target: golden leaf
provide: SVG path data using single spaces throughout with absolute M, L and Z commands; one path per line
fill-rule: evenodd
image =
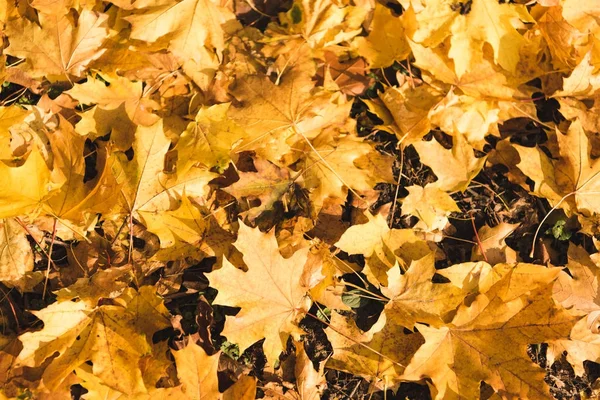
M 259 340 L 265 338 L 263 347 L 268 361 L 273 364 L 281 352 L 285 349 L 287 338 L 292 334 L 296 335 L 302 332 L 296 324 L 307 313 L 311 301 L 306 297 L 307 288 L 301 286 L 300 279 L 307 257 L 308 248 L 299 250 L 286 260 L 280 255 L 274 233 L 263 234 L 257 228 L 253 229 L 240 222 L 238 237 L 234 245 L 243 255 L 243 259 L 248 268 L 247 272 L 235 267 L 224 258 L 222 268 L 212 272 L 208 275 L 211 285 L 219 291 L 214 304 L 224 304 L 242 308 L 234 318 L 227 318 L 223 334 L 230 341 L 238 344 L 242 350 Z

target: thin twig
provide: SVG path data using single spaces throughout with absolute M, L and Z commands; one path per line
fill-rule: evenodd
M 57 218 L 54 219 L 52 234 L 52 240 L 50 243 L 48 254 L 49 254 L 44 285 L 42 296 L 42 300 L 46 299 L 45 298 L 49 276 L 50 270 L 50 266 L 53 264 L 51 258 L 54 242 L 56 235 Z

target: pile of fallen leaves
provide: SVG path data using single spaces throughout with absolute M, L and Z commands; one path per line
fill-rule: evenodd
M 596 0 L 294 0 L 13 0 L 0 3 L 3 44 L 0 78 L 0 398 L 37 399 L 338 399 L 386 396 L 445 399 L 586 397 L 597 391 L 593 367 L 600 358 L 600 235 L 600 3 Z M 557 365 L 567 366 L 575 383 L 561 381 Z

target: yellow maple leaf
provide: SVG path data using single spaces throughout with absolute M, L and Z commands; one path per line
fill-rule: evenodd
M 41 204 L 45 200 L 57 189 L 64 183 L 64 179 L 60 184 L 53 182 L 52 173 L 49 169 L 45 161 L 37 147 L 34 147 L 24 164 L 18 167 L 10 167 L 3 162 L 0 162 L 0 188 L 10 188 L 10 190 L 2 190 L 0 193 L 0 218 L 6 218 L 29 213 L 37 209 Z
M 86 82 L 76 85 L 65 93 L 84 105 L 95 105 L 97 106 L 83 113 L 81 121 L 77 123 L 76 128 L 79 133 L 88 135 L 93 139 L 111 133 L 111 140 L 119 150 L 125 151 L 131 147 L 137 125 L 150 126 L 157 122 L 159 117 L 151 112 L 158 107 L 156 103 L 144 97 L 141 82 L 134 82 L 122 77 L 103 74 L 102 79 L 100 77 L 88 78 Z
M 349 113 L 352 103 L 342 97 L 332 97 L 329 93 L 323 92 L 311 93 L 314 86 L 310 76 L 302 71 L 292 70 L 283 75 L 278 85 L 273 84 L 268 78 L 255 75 L 249 76 L 237 81 L 232 93 L 244 106 L 230 109 L 229 114 L 247 133 L 242 143 L 237 147 L 238 151 L 254 150 L 261 156 L 276 164 L 290 149 L 289 139 L 295 142 L 305 143 L 319 134 L 326 128 L 351 128 Z
M 401 274 L 400 268 L 396 266 L 388 271 L 388 286 L 381 289 L 383 294 L 390 299 L 385 308 L 388 320 L 412 330 L 417 323 L 426 323 L 431 326 L 438 327 L 443 325 L 444 318 L 461 303 L 466 294 L 463 290 L 451 283 L 441 284 L 431 282 L 435 273 L 434 254 L 431 253 L 420 259 L 414 259 L 405 273 Z
M 163 119 L 159 121 L 150 127 L 139 126 L 136 131 L 136 137 L 132 147 L 134 151 L 133 158 L 129 160 L 127 154 L 119 152 L 113 153 L 108 162 L 119 188 L 115 192 L 118 203 L 113 212 L 129 213 L 140 210 L 152 212 L 171 209 L 171 202 L 173 198 L 179 198 L 185 189 L 188 196 L 197 196 L 202 197 L 206 195 L 207 183 L 217 175 L 201 168 L 193 168 L 181 175 L 166 173 L 164 170 L 166 153 L 172 143 L 165 137 Z
M 279 252 L 273 230 L 266 234 L 261 233 L 258 228 L 253 229 L 240 222 L 238 237 L 234 245 L 243 255 L 243 259 L 249 269 L 245 272 L 224 259 L 222 268 L 208 274 L 211 285 L 219 291 L 214 304 L 224 304 L 242 309 L 235 317 L 227 318 L 223 334 L 230 341 L 239 344 L 241 352 L 260 339 L 266 338 L 263 346 L 268 362 L 273 363 L 285 348 L 288 336 L 303 332 L 295 325 L 306 313 L 311 304 L 306 295 L 308 288 L 302 286 L 300 280 L 307 258 L 308 248 L 296 251 L 290 258 L 284 259 Z
M 388 281 L 387 272 L 398 262 L 407 267 L 411 260 L 421 258 L 429 253 L 430 249 L 426 242 L 420 239 L 412 229 L 390 229 L 384 217 L 379 214 L 373 216 L 366 212 L 368 223 L 350 226 L 334 245 L 349 254 L 362 254 L 366 259 L 365 273 L 368 279 L 375 285 L 381 284 L 387 287 Z
M 227 118 L 227 113 L 231 103 L 225 103 L 201 108 L 196 115 L 194 122 L 189 123 L 186 129 L 181 135 L 175 148 L 178 153 L 178 173 L 186 172 L 194 164 L 199 163 L 208 168 L 217 167 L 222 171 L 229 165 L 235 145 L 241 141 L 245 134 L 243 129 L 233 121 Z
M 506 3 L 501 4 L 495 0 L 470 0 L 462 2 L 455 0 L 410 0 L 414 10 L 415 21 L 407 24 L 416 24 L 411 39 L 428 47 L 436 47 L 443 42 L 446 38 L 450 37 L 450 49 L 448 55 L 453 59 L 456 72 L 458 77 L 471 70 L 472 61 L 482 57 L 484 43 L 489 43 L 493 49 L 495 62 L 510 72 L 514 72 L 520 57 L 519 52 L 526 40 L 515 27 L 524 26 L 521 22 L 534 22 L 524 5 Z
M 248 211 L 248 216 L 250 221 L 254 221 L 257 217 L 265 211 L 273 208 L 274 204 L 278 201 L 285 200 L 286 195 L 293 185 L 294 181 L 291 179 L 289 170 L 284 168 L 279 168 L 275 165 L 265 160 L 257 159 L 254 163 L 257 172 L 238 172 L 240 179 L 233 184 L 223 189 L 225 191 L 240 200 L 243 198 L 251 199 L 259 199 L 261 203 L 259 207 L 254 207 Z
M 473 246 L 472 255 L 471 259 L 475 261 L 484 259 L 492 265 L 509 262 L 517 262 L 517 252 L 506 245 L 505 239 L 510 235 L 518 228 L 519 224 L 501 223 L 494 227 L 490 227 L 486 225 L 479 229 L 478 234 L 478 244 Z
M 327 367 L 344 371 L 361 376 L 370 381 L 373 388 L 386 390 L 393 389 L 399 384 L 406 365 L 417 350 L 423 343 L 423 337 L 418 333 L 405 333 L 404 327 L 388 320 L 385 311 L 368 332 L 362 332 L 352 319 L 333 312 L 329 326 L 325 331 L 333 349 L 333 354 L 327 362 Z
M 303 172 L 303 185 L 311 191 L 311 199 L 316 206 L 320 207 L 329 199 L 338 204 L 344 204 L 348 191 L 359 192 L 365 192 L 370 190 L 379 182 L 389 182 L 394 180 L 390 174 L 379 174 L 380 171 L 389 171 L 393 159 L 376 153 L 371 144 L 350 135 L 338 137 L 337 141 L 331 132 L 323 132 L 309 144 L 301 140 L 296 144 L 297 154 L 303 154 L 304 158 L 297 165 Z
M 239 27 L 232 12 L 220 5 L 218 1 L 210 0 L 184 0 L 179 2 L 165 2 L 156 7 L 151 3 L 145 7 L 137 10 L 131 15 L 125 18 L 132 26 L 130 38 L 152 43 L 163 37 L 167 36 L 169 43 L 168 48 L 177 56 L 184 60 L 190 59 L 198 63 L 203 62 L 202 56 L 210 56 L 209 51 L 214 53 L 218 59 L 221 59 L 225 44 L 225 36 L 228 30 Z
M 25 110 L 17 106 L 12 106 L 8 107 L 0 107 L 0 160 L 10 160 L 13 155 L 11 145 L 12 136 L 10 130 L 12 126 L 22 122 L 32 112 L 29 110 Z
M 13 218 L 0 220 L 0 280 L 6 284 L 11 285 L 18 282 L 26 273 L 33 270 L 33 264 L 34 260 L 31 246 L 28 241 L 24 230 Z
M 481 381 L 487 383 L 502 396 L 535 399 L 553 399 L 544 381 L 544 371 L 532 363 L 526 348 L 531 343 L 539 343 L 567 336 L 577 319 L 555 304 L 551 297 L 551 285 L 547 282 L 532 283 L 519 294 L 507 295 L 514 279 L 511 271 L 520 268 L 518 264 L 509 267 L 493 268 L 498 275 L 494 284 L 482 290 L 469 305 L 461 305 L 451 323 L 438 327 L 417 325 L 420 333 L 425 337 L 425 344 L 419 348 L 406 369 L 403 378 L 413 380 L 431 377 L 437 391 L 436 399 L 453 398 L 468 399 L 479 398 Z M 556 278 L 556 273 L 541 266 L 524 266 L 528 269 L 535 268 L 537 274 L 550 277 L 550 282 Z
M 450 195 L 438 188 L 429 184 L 423 187 L 416 185 L 405 187 L 409 194 L 402 201 L 402 211 L 403 215 L 412 215 L 417 217 L 421 221 L 415 227 L 415 229 L 422 229 L 428 232 L 438 230 L 442 230 L 448 223 L 448 217 L 451 212 L 459 212 L 460 210 Z
M 587 136 L 580 121 L 576 119 L 571 124 L 566 135 L 557 130 L 556 137 L 559 147 L 559 155 L 558 160 L 549 159 L 541 150 L 529 149 L 519 146 L 515 146 L 520 156 L 521 161 L 517 166 L 526 174 L 532 173 L 531 178 L 536 184 L 536 193 L 549 199 L 554 206 L 559 206 L 567 210 L 577 210 L 582 218 L 589 217 L 599 209 L 600 201 L 597 195 L 600 191 L 600 164 L 597 159 L 591 159 L 591 147 Z M 539 154 L 529 155 L 536 152 Z
M 233 385 L 223 393 L 222 400 L 255 400 L 256 396 L 257 383 L 257 379 L 255 377 L 247 375 L 243 375 L 236 381 L 237 382 Z
M 370 34 L 366 37 L 357 37 L 354 42 L 359 53 L 366 58 L 369 63 L 370 68 L 384 68 L 389 66 L 396 61 L 404 60 L 410 53 L 410 48 L 408 44 L 400 18 L 393 15 L 391 10 L 378 3 L 376 3 L 370 28 Z
M 313 49 L 318 51 L 351 39 L 361 32 L 361 25 L 366 16 L 368 10 L 363 7 L 351 6 L 346 3 L 315 0 L 295 0 L 288 13 L 280 14 L 280 25 L 271 25 L 267 34 L 275 39 L 282 40 L 297 45 L 295 38 L 299 36 Z
M 184 192 L 181 197 L 181 201 L 177 209 L 169 211 L 139 211 L 148 230 L 159 237 L 162 248 L 170 247 L 181 241 L 191 245 L 195 245 L 199 244 L 206 229 L 206 224 L 203 216 L 198 208 L 194 206 Z
M 191 341 L 181 350 L 171 352 L 175 359 L 178 377 L 183 386 L 182 392 L 185 393 L 187 399 L 194 400 L 210 400 L 219 398 L 218 383 L 217 376 L 220 352 L 209 356 L 202 347 Z
M 67 300 L 55 303 L 39 311 L 33 311 L 44 323 L 44 328 L 36 332 L 27 332 L 20 336 L 23 348 L 16 361 L 18 366 L 40 366 L 50 357 L 57 355 L 46 364 L 42 376 L 43 385 L 50 390 L 57 387 L 73 370 L 89 360 L 93 362 L 93 374 L 100 378 L 105 385 L 125 394 L 145 393 L 146 389 L 138 362 L 143 355 L 151 351 L 151 334 L 170 325 L 168 312 L 154 292 L 154 288 L 147 286 L 137 292 L 130 287 L 115 301 L 117 305 L 100 303 L 92 305 L 83 301 L 71 301 Z
M 407 145 L 418 141 L 431 130 L 432 126 L 429 115 L 433 107 L 442 100 L 441 93 L 437 90 L 428 85 L 422 85 L 415 87 L 413 83 L 407 80 L 399 87 L 389 87 L 380 95 L 380 99 L 388 110 L 382 110 L 378 108 L 374 111 L 384 122 L 383 128 L 389 127 L 402 143 Z M 389 118 L 385 115 L 389 109 Z
M 473 149 L 461 135 L 453 136 L 453 149 L 447 150 L 439 143 L 435 139 L 428 141 L 422 141 L 413 144 L 419 155 L 422 163 L 432 168 L 438 179 L 438 180 L 430 186 L 446 191 L 464 191 L 472 180 L 479 172 L 483 167 L 486 157 L 476 158 Z
M 75 22 L 71 14 L 43 14 L 39 15 L 41 26 L 22 17 L 11 21 L 7 25 L 6 34 L 11 37 L 10 46 L 4 51 L 8 54 L 25 59 L 25 63 L 20 67 L 36 78 L 50 76 L 65 80 L 70 76 L 80 77 L 84 75 L 88 64 L 93 60 L 101 56 L 104 50 L 102 46 L 108 36 L 108 15 L 93 11 L 83 10 Z
M 568 261 L 567 266 L 569 273 L 563 272 L 559 275 L 554 285 L 554 291 L 553 295 L 556 300 L 566 308 L 574 308 L 579 311 L 588 313 L 593 311 L 600 310 L 599 300 L 597 297 L 598 282 L 600 277 L 600 269 L 583 248 L 570 243 L 568 251 Z
M 584 317 L 574 326 L 568 338 L 562 338 L 550 343 L 548 351 L 548 360 L 551 361 L 562 356 L 563 352 L 567 351 L 567 359 L 577 373 L 581 374 L 585 372 L 584 364 L 586 360 L 594 361 L 600 357 L 600 343 L 598 339 L 598 320 L 600 313 L 600 306 L 597 295 L 600 275 L 600 269 L 597 264 L 598 257 L 592 258 L 584 248 L 570 243 L 568 251 L 568 260 L 567 264 L 568 272 L 561 271 L 553 286 L 553 298 L 563 306 Z

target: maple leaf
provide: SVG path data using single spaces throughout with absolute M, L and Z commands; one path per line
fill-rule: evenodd
M 300 36 L 313 49 L 323 49 L 351 39 L 361 32 L 361 25 L 368 11 L 361 7 L 352 6 L 342 3 L 314 0 L 295 0 L 292 6 L 288 12 L 280 15 L 280 25 L 276 26 L 272 24 L 267 34 L 275 39 L 288 41 L 294 43 L 294 38 Z
M 132 82 L 126 78 L 104 74 L 102 77 L 88 78 L 86 82 L 76 85 L 65 93 L 82 104 L 89 105 L 95 104 L 97 106 L 83 113 L 83 118 L 78 122 L 76 127 L 78 132 L 88 134 L 94 139 L 111 133 L 111 140 L 119 150 L 125 151 L 131 147 L 137 125 L 150 126 L 157 122 L 159 117 L 151 113 L 153 109 L 158 107 L 155 103 L 144 97 L 141 82 Z
M 421 221 L 414 227 L 417 229 L 423 229 L 426 231 L 442 230 L 448 223 L 448 215 L 452 212 L 459 212 L 460 210 L 452 198 L 445 192 L 429 184 L 424 187 L 414 185 L 405 188 L 410 193 L 402 200 L 402 213 L 416 216 Z
M 196 245 L 201 241 L 206 228 L 206 224 L 203 216 L 197 207 L 193 205 L 184 192 L 181 197 L 181 203 L 177 209 L 170 211 L 153 212 L 147 211 L 140 211 L 139 214 L 141 215 L 148 230 L 159 237 L 162 248 L 170 247 L 181 241 L 192 245 Z
M 91 366 L 85 364 L 75 370 L 75 372 L 81 385 L 87 390 L 86 397 L 93 399 L 116 399 L 130 396 L 105 385 L 101 379 L 93 375 Z M 156 382 L 152 382 L 147 385 L 148 393 L 139 393 L 134 395 L 134 398 L 142 400 L 149 400 L 153 398 L 158 398 L 167 400 L 186 399 L 186 395 L 182 391 L 182 386 L 163 388 L 155 388 Z M 160 351 L 155 351 L 154 354 L 158 362 Z M 168 364 L 172 365 L 171 360 Z M 146 376 L 143 377 L 146 381 Z
M 10 107 L 0 107 L 0 160 L 9 160 L 14 156 L 11 148 L 11 136 L 10 128 L 14 125 L 21 123 L 31 112 L 16 106 L 12 106 Z
M 559 145 L 560 157 L 554 168 L 555 172 L 556 183 L 563 193 L 574 193 L 574 199 L 577 209 L 585 215 L 590 215 L 593 211 L 598 209 L 598 203 L 595 195 L 600 189 L 600 179 L 596 178 L 600 171 L 600 164 L 591 158 L 591 151 L 588 139 L 579 120 L 575 120 L 571 125 L 566 135 L 557 132 L 557 138 Z
M 591 0 L 585 0 L 581 3 L 577 3 L 572 0 L 567 0 L 562 4 L 563 8 L 563 14 L 566 21 L 581 32 L 589 32 L 594 31 L 597 25 L 597 21 L 592 17 L 600 11 L 597 3 Z
M 575 66 L 583 54 L 583 51 L 589 47 L 589 43 L 581 37 L 581 32 L 567 22 L 563 14 L 563 7 L 559 5 L 548 8 L 542 17 L 538 19 L 537 23 L 552 55 L 552 61 L 559 69 L 571 67 Z
M 486 157 L 476 158 L 472 148 L 461 135 L 453 136 L 453 146 L 451 150 L 447 150 L 435 140 L 418 142 L 413 144 L 419 155 L 422 163 L 432 168 L 438 179 L 438 180 L 430 186 L 446 191 L 465 190 L 471 181 L 479 172 L 483 167 Z
M 242 375 L 238 380 L 238 381 L 223 393 L 222 400 L 253 400 L 256 398 L 257 380 L 256 378 L 248 375 Z
M 178 2 L 164 1 L 156 7 L 151 3 L 142 8 L 125 18 L 132 26 L 130 38 L 150 42 L 154 42 L 167 35 L 169 42 L 168 49 L 181 59 L 190 59 L 199 63 L 203 61 L 202 57 L 206 56 L 211 57 L 210 52 L 214 51 L 217 58 L 221 59 L 225 44 L 225 35 L 228 29 L 227 24 L 237 27 L 237 21 L 232 13 L 216 1 L 210 0 L 185 0 Z
M 411 260 L 421 258 L 429 253 L 430 249 L 426 243 L 418 238 L 414 231 L 406 229 L 390 229 L 383 216 L 379 214 L 372 216 L 367 212 L 368 223 L 351 226 L 345 231 L 335 246 L 349 254 L 362 254 L 366 259 L 365 273 L 370 281 L 374 284 L 382 283 L 386 287 L 388 283 L 387 271 L 394 267 L 395 263 L 399 262 L 407 266 Z
M 244 106 L 230 109 L 229 116 L 245 129 L 247 134 L 236 150 L 254 150 L 261 156 L 276 164 L 289 150 L 290 145 L 286 141 L 290 138 L 305 143 L 319 134 L 323 129 L 344 128 L 349 122 L 348 116 L 352 103 L 342 98 L 333 98 L 325 92 L 311 93 L 314 85 L 309 75 L 301 71 L 291 70 L 282 77 L 278 85 L 273 84 L 267 77 L 252 75 L 237 81 L 232 93 Z
M 325 52 L 325 63 L 322 70 L 319 71 L 319 76 L 323 75 L 323 87 L 332 91 L 340 91 L 343 93 L 351 95 L 361 95 L 370 85 L 373 79 L 365 76 L 367 70 L 366 65 L 363 59 L 340 60 L 336 54 L 332 52 Z
M 505 239 L 515 231 L 520 224 L 514 224 L 502 223 L 494 227 L 484 226 L 478 231 L 478 244 L 473 247 L 471 260 L 475 261 L 484 259 L 492 265 L 509 262 L 517 262 L 517 253 L 505 244 Z
M 119 186 L 116 196 L 118 196 L 118 206 L 114 212 L 121 211 L 129 214 L 135 211 L 155 212 L 159 210 L 170 210 L 173 197 L 181 197 L 184 188 L 188 196 L 205 196 L 208 182 L 217 175 L 203 169 L 193 168 L 181 176 L 164 172 L 165 158 L 171 143 L 165 135 L 163 120 L 159 120 L 156 124 L 149 127 L 138 127 L 136 131 L 136 138 L 132 147 L 134 154 L 130 161 L 125 153 L 114 153 L 108 161 L 113 175 Z
M 46 366 L 42 375 L 42 381 L 45 387 L 51 390 L 59 385 L 74 369 L 89 360 L 93 362 L 93 374 L 101 378 L 104 384 L 126 394 L 145 393 L 146 389 L 137 362 L 145 353 L 150 351 L 151 335 L 158 330 L 170 326 L 168 312 L 162 303 L 156 299 L 153 288 L 146 286 L 136 292 L 129 287 L 120 298 L 115 299 L 115 304 L 105 304 L 91 305 L 83 301 L 63 301 L 55 303 L 39 311 L 34 312 L 44 323 L 44 327 L 41 331 L 24 333 L 19 338 L 23 344 L 23 349 L 16 360 L 17 366 L 39 366 L 54 354 L 59 353 Z
M 13 218 L 0 220 L 0 281 L 7 284 L 12 282 L 16 283 L 28 272 L 33 270 L 34 260 L 32 251 L 24 230 Z
M 403 372 L 408 362 L 420 346 L 424 343 L 423 338 L 419 333 L 406 333 L 401 325 L 387 322 L 386 314 L 382 313 L 377 322 L 366 332 L 362 332 L 351 318 L 345 317 L 333 312 L 329 326 L 325 331 L 333 349 L 333 355 L 327 362 L 327 367 L 344 371 L 361 376 L 370 381 L 373 387 L 380 389 L 394 389 L 399 383 Z
M 244 130 L 234 122 L 226 118 L 230 103 L 216 105 L 209 107 L 202 107 L 198 112 L 195 118 L 181 135 L 175 148 L 178 153 L 178 172 L 183 173 L 196 163 L 200 163 L 208 168 L 217 167 L 222 171 L 229 165 L 234 147 L 245 135 Z
M 296 355 L 295 372 L 297 392 L 297 400 L 319 400 L 327 384 L 325 377 L 324 362 L 319 363 L 318 369 L 315 369 L 312 361 L 307 354 L 303 342 L 296 342 Z
M 581 218 L 590 217 L 599 206 L 596 194 L 600 191 L 600 180 L 598 176 L 600 172 L 600 163 L 591 157 L 591 147 L 587 136 L 580 121 L 577 119 L 570 124 L 567 134 L 556 131 L 559 155 L 557 160 L 552 160 L 539 149 L 529 149 L 519 146 L 514 146 L 520 157 L 517 167 L 524 173 L 529 175 L 536 184 L 535 193 L 550 200 L 551 204 L 562 207 L 567 211 L 571 210 L 578 211 Z
M 393 87 L 387 88 L 380 97 L 387 110 L 378 109 L 375 113 L 379 115 L 384 122 L 384 128 L 389 127 L 402 143 L 411 144 L 421 140 L 422 137 L 431 130 L 431 122 L 429 118 L 429 114 L 431 110 L 442 98 L 439 92 L 435 89 L 427 85 L 423 85 L 413 88 L 414 84 L 406 80 L 399 88 Z M 389 117 L 386 115 L 388 111 L 389 109 Z
M 518 87 L 532 77 L 541 73 L 536 66 L 537 61 L 524 59 L 518 66 L 518 70 L 511 74 L 495 64 L 492 57 L 485 54 L 481 59 L 471 60 L 472 69 L 459 76 L 455 71 L 452 64 L 448 64 L 448 51 L 447 47 L 431 48 L 409 41 L 412 53 L 415 58 L 415 65 L 424 71 L 423 79 L 427 82 L 432 82 L 437 89 L 450 93 L 451 89 L 455 90 L 458 95 L 463 94 L 469 96 L 472 100 L 487 101 L 494 99 L 513 101 L 515 96 L 522 94 Z M 528 50 L 536 54 L 536 48 L 530 49 L 534 44 L 525 46 L 521 52 L 523 58 Z M 520 102 L 520 105 L 524 111 L 528 111 L 532 108 Z
M 3 190 L 0 194 L 0 218 L 5 218 L 17 216 L 31 212 L 37 209 L 43 201 L 50 197 L 56 189 L 60 188 L 65 181 L 59 182 L 53 180 L 52 173 L 37 147 L 35 145 L 24 164 L 18 167 L 10 167 L 5 163 L 0 161 L 0 187 L 7 188 L 11 188 L 11 190 Z
M 533 363 L 527 353 L 527 344 L 539 343 L 567 336 L 577 318 L 556 306 L 551 297 L 551 285 L 541 282 L 517 291 L 511 290 L 513 271 L 520 269 L 518 265 L 493 269 L 499 276 L 492 285 L 482 290 L 469 305 L 460 305 L 451 323 L 436 328 L 423 325 L 416 326 L 425 339 L 425 344 L 419 348 L 406 369 L 403 378 L 413 380 L 430 377 L 438 392 L 436 399 L 449 398 L 471 399 L 479 397 L 481 381 L 485 381 L 502 396 L 524 398 L 553 399 L 543 381 L 544 371 Z M 535 268 L 537 274 L 556 279 L 556 271 L 539 266 L 524 266 L 528 269 Z
M 39 14 L 40 25 L 29 21 L 25 18 L 21 18 L 7 22 L 6 33 L 11 38 L 10 46 L 5 50 L 7 54 L 25 59 L 25 63 L 20 67 L 36 78 L 47 76 L 54 76 L 60 79 L 67 79 L 70 75 L 78 77 L 83 76 L 89 63 L 103 54 L 102 46 L 108 36 L 108 15 L 93 11 L 83 10 L 75 22 L 71 14 Z
M 399 18 L 392 15 L 391 10 L 378 3 L 376 3 L 371 24 L 371 33 L 366 37 L 357 37 L 354 42 L 359 53 L 366 58 L 371 69 L 382 68 L 388 67 L 396 61 L 404 60 L 410 53 L 410 48 L 406 39 L 404 28 Z
M 98 177 L 86 182 L 85 175 L 86 169 L 85 162 L 82 156 L 84 152 L 86 137 L 78 134 L 70 123 L 59 114 L 57 128 L 52 130 L 48 129 L 47 135 L 52 151 L 55 175 L 60 174 L 64 184 L 44 203 L 44 210 L 75 231 L 81 231 L 76 227 L 85 220 L 86 216 L 94 212 L 108 211 L 104 206 L 105 202 L 111 202 L 112 192 L 115 188 L 115 183 L 107 169 L 105 157 L 98 157 L 100 161 L 97 166 L 98 170 Z
M 583 58 L 578 65 L 574 68 L 569 76 L 563 79 L 563 89 L 553 95 L 557 97 L 562 96 L 583 97 L 592 96 L 600 89 L 600 76 L 596 73 L 596 67 L 592 58 L 592 51 L 590 50 Z
M 241 307 L 241 311 L 234 317 L 226 320 L 223 334 L 232 342 L 238 343 L 242 351 L 260 339 L 266 338 L 263 346 L 268 361 L 273 363 L 284 349 L 289 335 L 303 332 L 295 324 L 307 313 L 311 301 L 305 296 L 308 289 L 300 284 L 300 277 L 307 259 L 307 248 L 296 251 L 290 258 L 285 259 L 280 255 L 273 230 L 266 234 L 261 233 L 258 228 L 253 229 L 240 222 L 238 237 L 234 245 L 243 255 L 243 259 L 249 269 L 245 272 L 234 266 L 224 257 L 222 268 L 212 272 L 208 276 L 212 286 L 219 290 L 214 304 L 225 304 L 236 307 Z
M 261 204 L 249 210 L 248 215 L 249 220 L 253 221 L 262 213 L 267 210 L 272 209 L 275 203 L 283 199 L 291 188 L 294 182 L 290 175 L 289 170 L 283 168 L 279 168 L 275 165 L 265 160 L 257 159 L 254 163 L 257 172 L 238 172 L 240 179 L 236 182 L 223 190 L 237 198 L 259 199 Z
M 446 316 L 462 302 L 466 294 L 463 290 L 451 283 L 447 284 L 432 283 L 432 278 L 436 272 L 434 262 L 434 254 L 432 253 L 424 257 L 411 262 L 410 266 L 404 274 L 400 274 L 400 268 L 394 267 L 388 271 L 388 286 L 381 289 L 383 294 L 391 300 L 385 305 L 385 311 L 389 320 L 398 325 L 411 329 L 419 322 L 428 324 L 434 327 L 442 326 Z
M 569 273 L 564 272 L 559 275 L 554 285 L 554 291 L 553 296 L 558 302 L 566 308 L 574 308 L 577 310 L 588 313 L 600 309 L 600 301 L 597 297 L 598 280 L 600 276 L 600 270 L 596 264 L 582 247 L 570 244 L 568 251 L 568 261 L 567 266 Z
M 304 186 L 311 191 L 310 198 L 317 207 L 323 205 L 329 198 L 341 205 L 346 199 L 348 191 L 358 192 L 365 192 L 371 190 L 378 182 L 393 182 L 393 177 L 389 173 L 392 159 L 376 153 L 371 144 L 351 136 L 341 136 L 336 140 L 330 132 L 323 132 L 310 143 L 300 141 L 294 148 L 306 155 L 297 165 L 303 172 Z
M 519 59 L 519 50 L 525 43 L 525 38 L 517 31 L 516 27 L 525 26 L 519 22 L 533 22 L 533 18 L 529 14 L 524 6 L 512 4 L 501 4 L 494 0 L 484 0 L 460 2 L 453 0 L 432 0 L 421 3 L 411 0 L 415 12 L 414 21 L 417 24 L 411 39 L 428 47 L 435 47 L 442 43 L 446 38 L 450 36 L 450 47 L 449 56 L 453 59 L 456 71 L 459 76 L 470 70 L 473 61 L 482 55 L 484 43 L 489 43 L 493 48 L 495 61 L 506 70 L 514 72 Z
M 563 338 L 551 342 L 548 351 L 548 359 L 553 360 L 562 356 L 563 352 L 567 351 L 567 359 L 578 374 L 585 373 L 584 362 L 587 360 L 594 361 L 600 358 L 600 344 L 597 338 L 597 323 L 600 307 L 597 295 L 598 289 L 599 268 L 596 262 L 597 257 L 593 260 L 583 247 L 570 244 L 568 251 L 568 260 L 567 267 L 569 272 L 562 271 L 553 285 L 553 298 L 565 308 L 572 309 L 574 313 L 584 316 L 572 329 L 568 338 Z
M 213 355 L 207 355 L 203 348 L 193 342 L 189 342 L 186 347 L 180 350 L 172 352 L 177 368 L 178 377 L 183 386 L 182 392 L 185 393 L 187 399 L 193 400 L 210 399 L 214 399 L 219 397 L 217 374 L 220 352 Z

